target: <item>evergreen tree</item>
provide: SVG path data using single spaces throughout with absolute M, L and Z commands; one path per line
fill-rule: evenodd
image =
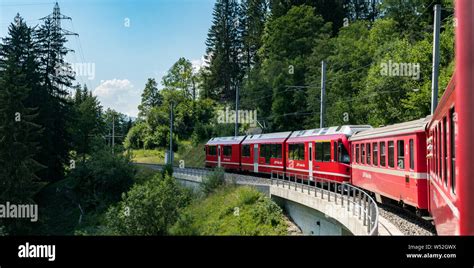
M 139 113 L 139 117 L 143 118 L 144 117 L 148 116 L 148 114 L 153 107 L 156 107 L 161 105 L 163 100 L 161 95 L 157 87 L 157 83 L 154 78 L 149 78 L 145 86 L 145 88 L 141 96 L 142 97 L 141 102 L 141 103 L 138 107 Z
M 240 67 L 240 56 L 242 48 L 239 31 L 240 26 L 239 7 L 237 0 L 217 0 L 214 8 L 212 25 L 209 31 L 206 43 L 208 59 L 210 64 L 207 68 L 206 78 L 203 85 L 210 96 L 217 96 L 218 100 L 231 101 L 235 99 L 235 90 L 242 78 L 242 73 Z
M 39 47 L 38 54 L 40 59 L 39 64 L 40 80 L 39 84 L 42 85 L 41 93 L 41 97 L 36 100 L 36 104 L 39 109 L 39 114 L 38 121 L 44 128 L 40 140 L 42 147 L 38 157 L 47 168 L 41 171 L 39 175 L 43 180 L 54 181 L 61 180 L 64 176 L 64 166 L 69 163 L 69 152 L 71 148 L 71 135 L 68 129 L 69 127 L 67 122 L 71 121 L 72 105 L 68 100 L 68 90 L 71 86 L 74 79 L 74 73 L 69 64 L 63 60 L 68 51 L 65 45 L 67 41 L 60 28 L 54 24 L 52 19 L 47 17 L 39 28 L 36 33 L 36 37 Z
M 33 195 L 37 192 L 40 186 L 36 173 L 42 166 L 34 159 L 38 149 L 38 139 L 41 127 L 37 124 L 37 109 L 27 105 L 28 94 L 34 89 L 38 79 L 37 69 L 38 65 L 35 55 L 35 45 L 32 35 L 33 30 L 27 26 L 21 17 L 17 15 L 14 22 L 9 27 L 8 36 L 3 39 L 0 49 L 0 204 L 8 201 L 14 203 L 31 203 Z M 16 221 L 11 228 L 16 228 Z

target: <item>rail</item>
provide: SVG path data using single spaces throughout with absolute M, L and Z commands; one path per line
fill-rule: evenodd
M 329 202 L 334 202 L 334 204 L 343 207 L 341 208 L 347 207 L 347 212 L 350 213 L 350 209 L 352 206 L 352 216 L 358 217 L 358 220 L 362 221 L 363 226 L 367 226 L 367 233 L 370 235 L 378 235 L 378 219 L 379 215 L 378 208 L 375 201 L 364 191 L 347 183 L 343 183 L 322 178 L 313 176 L 310 179 L 308 175 L 305 175 L 280 171 L 272 171 L 271 176 L 271 185 L 286 187 L 290 189 L 294 188 L 295 191 L 301 190 L 301 192 L 306 192 L 310 195 L 314 191 L 314 196 L 318 197 L 318 192 L 321 199 L 325 199 Z

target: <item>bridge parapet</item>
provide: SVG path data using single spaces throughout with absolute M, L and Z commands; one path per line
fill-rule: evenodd
M 336 220 L 356 235 L 378 235 L 378 208 L 376 202 L 364 191 L 347 183 L 342 183 L 317 177 L 278 171 L 273 171 L 271 177 L 270 194 L 296 202 L 315 209 Z

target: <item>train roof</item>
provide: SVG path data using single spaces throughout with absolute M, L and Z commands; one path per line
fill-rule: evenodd
M 320 136 L 327 135 L 331 135 L 342 134 L 348 136 L 352 136 L 353 134 L 358 132 L 367 130 L 373 128 L 369 125 L 346 125 L 342 126 L 337 126 L 324 128 L 320 128 L 307 130 L 294 131 L 291 135 L 289 139 Z
M 289 137 L 292 132 L 288 130 L 288 132 L 268 133 L 262 134 L 248 135 L 246 139 L 244 140 L 243 144 L 248 144 L 258 142 L 283 142 Z
M 359 140 L 377 138 L 389 136 L 394 136 L 412 133 L 420 132 L 424 132 L 427 124 L 430 122 L 431 116 L 427 116 L 427 117 L 416 120 L 405 122 L 387 126 L 372 129 L 364 131 L 357 133 L 350 138 L 351 141 L 355 141 Z
M 239 144 L 244 140 L 246 136 L 229 136 L 227 137 L 218 137 L 212 138 L 205 144 L 208 145 L 229 144 Z

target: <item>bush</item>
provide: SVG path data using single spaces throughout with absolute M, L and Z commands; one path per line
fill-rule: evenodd
M 207 177 L 203 178 L 203 182 L 201 184 L 201 188 L 204 194 L 208 195 L 209 194 L 213 192 L 225 183 L 224 169 L 220 168 L 217 168 L 212 172 Z
M 136 168 L 130 164 L 130 158 L 121 154 L 117 154 L 113 155 L 109 150 L 104 149 L 96 152 L 84 163 L 79 164 L 76 169 L 73 169 L 69 175 L 75 183 L 74 190 L 77 194 L 80 202 L 85 209 L 92 208 L 101 208 L 106 207 L 111 203 L 119 201 L 122 193 L 127 191 L 133 183 L 134 177 L 136 172 Z
M 167 163 L 169 164 L 164 165 L 162 171 L 161 170 L 162 177 L 168 176 L 172 177 L 173 175 L 173 165 L 171 163 Z
M 180 187 L 176 180 L 169 176 L 162 178 L 159 173 L 150 180 L 141 185 L 134 185 L 128 193 L 122 195 L 122 200 L 116 206 L 112 206 L 108 211 L 106 215 L 107 228 L 114 234 L 121 235 L 163 235 L 168 234 L 168 229 L 177 221 L 179 214 L 179 210 L 189 204 L 191 197 L 190 192 Z
M 200 199 L 182 211 L 179 219 L 174 226 L 170 229 L 170 233 L 177 235 L 286 235 L 288 226 L 283 216 L 282 209 L 266 196 L 253 188 L 247 186 L 239 187 L 222 187 L 204 199 Z

